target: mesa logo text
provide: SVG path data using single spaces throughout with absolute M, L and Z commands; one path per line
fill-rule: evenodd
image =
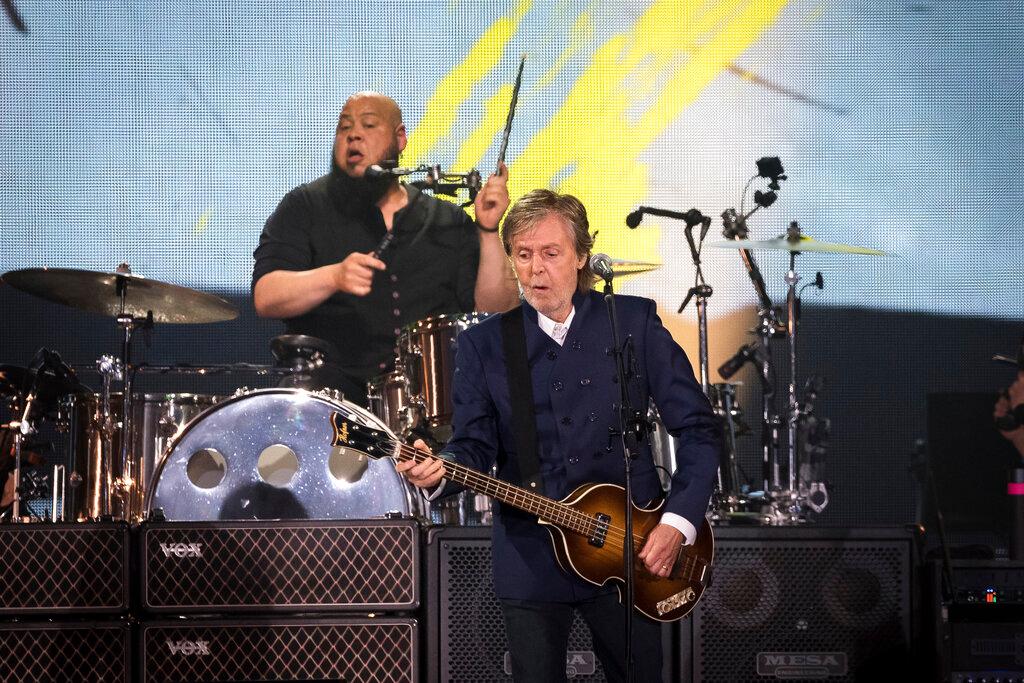
M 757 675 L 770 676 L 781 679 L 816 679 L 845 676 L 848 672 L 847 654 L 843 652 L 763 652 L 757 654 Z

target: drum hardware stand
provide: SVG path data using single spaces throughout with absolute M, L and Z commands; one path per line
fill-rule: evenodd
M 56 465 L 53 467 L 51 491 L 51 504 L 50 521 L 55 523 L 65 521 L 65 513 L 63 507 L 65 493 L 66 477 L 66 469 L 64 465 Z M 61 505 L 58 505 L 58 501 L 61 501 Z
M 780 323 L 778 314 L 767 292 L 765 282 L 750 250 L 739 249 L 741 259 L 755 290 L 758 302 L 758 321 L 757 331 L 762 351 L 759 360 L 762 391 L 762 420 L 761 443 L 762 467 L 762 496 L 754 494 L 751 498 L 762 498 L 767 508 L 765 514 L 772 524 L 780 523 L 786 515 L 780 515 L 779 506 L 789 496 L 782 488 L 779 462 L 781 418 L 774 410 L 774 367 L 772 362 L 770 340 L 774 338 L 780 338 L 787 333 L 787 327 Z M 777 199 L 777 192 L 780 188 L 779 181 L 786 179 L 781 162 L 777 157 L 767 157 L 757 160 L 758 173 L 749 180 L 747 188 L 757 177 L 769 178 L 769 192 L 754 191 L 755 206 L 748 212 L 743 213 L 742 200 L 740 214 L 732 207 L 721 214 L 723 222 L 723 237 L 732 240 L 746 240 L 748 235 L 747 221 L 760 209 L 772 206 Z
M 35 385 L 38 379 L 34 379 L 32 388 L 27 395 L 25 401 L 20 419 L 11 422 L 6 426 L 13 431 L 15 463 L 13 472 L 14 482 L 13 496 L 11 506 L 11 520 L 15 522 L 23 521 L 21 515 L 21 501 L 22 495 L 21 472 L 23 443 L 26 437 L 34 434 L 36 430 L 30 416 L 36 400 L 36 393 L 37 389 Z
M 125 376 L 123 366 L 119 360 L 109 355 L 103 355 L 96 362 L 97 368 L 102 378 L 102 391 L 98 414 L 94 416 L 100 435 L 101 449 L 99 507 L 98 514 L 100 519 L 109 519 L 111 515 L 111 486 L 113 478 L 112 470 L 114 435 L 118 432 L 111 406 L 111 386 L 114 381 L 123 381 Z

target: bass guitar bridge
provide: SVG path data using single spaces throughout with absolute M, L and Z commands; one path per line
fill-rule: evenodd
M 606 538 L 609 524 L 611 517 L 603 513 L 596 514 L 596 523 L 593 530 L 588 539 L 588 543 L 593 546 L 600 548 L 604 545 Z

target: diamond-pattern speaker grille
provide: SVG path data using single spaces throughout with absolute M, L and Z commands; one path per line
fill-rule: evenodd
M 505 654 L 508 648 L 501 608 L 493 590 L 492 557 L 489 541 L 454 540 L 441 542 L 441 643 L 440 680 L 446 682 L 505 682 L 513 679 L 505 673 Z M 581 617 L 577 613 L 570 633 L 568 651 L 573 652 L 594 652 L 590 631 Z M 573 681 L 605 681 L 603 669 L 595 654 L 596 670 L 594 675 L 575 675 Z
M 408 682 L 416 680 L 416 627 L 415 620 L 382 620 L 344 622 L 240 623 L 152 625 L 143 625 L 143 665 L 145 681 L 218 681 L 283 680 L 292 681 L 323 680 L 374 683 Z
M 185 523 L 145 529 L 145 607 L 154 611 L 229 611 L 261 608 L 315 610 L 414 609 L 418 604 L 419 559 L 418 527 L 415 521 L 364 524 L 325 523 L 302 526 L 274 524 L 203 527 Z
M 0 628 L 0 681 L 55 681 L 124 682 L 129 680 L 130 632 L 128 626 L 91 624 L 41 625 L 23 623 Z
M 864 680 L 864 669 L 905 658 L 909 645 L 909 572 L 908 543 L 851 542 L 827 543 L 819 541 L 757 543 L 732 541 L 717 544 L 713 580 L 693 614 L 695 681 L 766 681 L 775 679 L 757 675 L 757 653 L 809 653 L 846 652 L 849 675 L 828 680 Z
M 53 526 L 41 524 L 11 525 L 0 530 L 0 614 L 28 614 L 38 612 L 98 612 L 125 611 L 128 606 L 127 574 L 128 534 L 126 526 L 84 523 L 71 526 Z

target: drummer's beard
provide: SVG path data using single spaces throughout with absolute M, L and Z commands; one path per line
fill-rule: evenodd
M 387 176 L 374 178 L 349 176 L 337 163 L 332 149 L 331 158 L 331 173 L 338 178 L 345 191 L 355 203 L 368 207 L 375 206 L 391 187 L 398 184 L 398 178 Z M 385 158 L 379 165 L 389 168 L 397 165 L 400 153 L 397 143 L 393 143 Z

